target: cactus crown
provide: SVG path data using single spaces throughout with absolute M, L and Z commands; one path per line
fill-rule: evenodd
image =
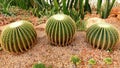
M 58 14 L 53 16 L 55 19 L 56 20 L 63 20 L 65 16 L 62 14 Z
M 93 47 L 96 47 L 102 49 L 107 49 L 111 48 L 117 43 L 119 39 L 119 35 L 117 30 L 111 25 L 107 23 L 98 23 L 93 25 L 87 29 L 86 37 L 88 42 L 91 44 L 92 44 Z
M 22 25 L 24 23 L 21 21 L 16 21 L 18 22 L 11 23 L 9 26 L 12 28 L 18 27 Z
M 12 23 L 5 27 L 6 28 L 2 31 L 1 38 L 1 42 L 3 49 L 9 52 L 11 52 L 16 53 L 25 51 L 32 47 L 33 44 L 35 43 L 37 35 L 35 30 L 34 30 L 33 26 L 30 22 L 22 20 L 20 21 L 19 21 Z
M 48 20 L 46 26 L 46 33 L 48 37 L 48 38 L 52 44 L 56 45 L 60 45 L 61 46 L 62 45 L 63 46 L 68 44 L 68 42 L 69 44 L 72 39 L 75 32 L 75 27 L 76 27 L 75 23 L 72 19 L 72 18 L 66 15 L 62 14 L 58 14 L 51 16 Z

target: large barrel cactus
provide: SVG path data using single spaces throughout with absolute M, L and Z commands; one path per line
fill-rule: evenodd
M 57 14 L 52 16 L 47 20 L 46 29 L 46 33 L 48 37 L 48 38 L 52 44 L 60 46 L 64 46 L 69 44 L 73 38 L 74 34 L 75 34 L 75 30 L 76 26 L 75 23 L 72 18 L 66 15 L 62 14 Z
M 89 43 L 94 47 L 96 48 L 108 50 L 106 49 L 112 49 L 113 46 L 118 42 L 119 38 L 119 34 L 117 30 L 115 29 L 117 28 L 115 28 L 111 25 L 107 23 L 98 23 L 93 25 L 87 29 L 86 38 Z
M 5 27 L 6 28 L 2 31 L 1 36 L 1 42 L 3 49 L 9 52 L 14 53 L 24 52 L 25 51 L 32 47 L 33 45 L 36 41 L 37 36 L 36 32 L 33 27 L 33 26 L 30 22 L 22 20 L 21 21 L 17 21 L 12 23 Z

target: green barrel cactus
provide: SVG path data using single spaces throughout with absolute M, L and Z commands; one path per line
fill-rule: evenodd
M 33 46 L 36 41 L 37 37 L 36 31 L 35 30 L 33 26 L 30 22 L 23 20 L 19 21 L 17 21 L 12 23 L 5 27 L 6 28 L 2 31 L 1 36 L 1 44 L 3 45 L 1 45 L 5 51 L 12 53 L 16 53 L 23 52 L 27 50 Z
M 98 23 L 93 25 L 87 29 L 86 38 L 89 43 L 94 47 L 96 48 L 108 50 L 106 49 L 112 49 L 119 40 L 119 34 L 115 27 L 114 27 L 111 25 L 107 23 Z
M 50 39 L 51 44 L 60 46 L 64 46 L 69 44 L 72 40 L 75 33 L 76 26 L 75 23 L 71 17 L 63 14 L 57 14 L 52 16 L 47 20 L 46 29 L 46 33 L 48 37 L 49 41 Z

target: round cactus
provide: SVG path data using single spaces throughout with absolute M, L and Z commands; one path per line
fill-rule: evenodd
M 73 38 L 74 34 L 75 34 L 75 30 L 76 26 L 75 23 L 72 18 L 66 15 L 62 14 L 57 14 L 52 16 L 47 20 L 46 29 L 46 33 L 48 37 L 48 38 L 52 44 L 60 46 L 64 46 L 69 44 Z
M 101 49 L 107 49 L 105 50 L 109 49 L 113 49 L 111 48 L 118 42 L 119 38 L 119 34 L 117 30 L 115 29 L 117 28 L 115 28 L 111 25 L 107 23 L 98 23 L 93 25 L 87 29 L 86 38 L 87 40 L 93 47 Z
M 19 21 L 12 23 L 7 26 L 6 27 L 2 32 L 1 35 L 1 42 L 3 49 L 9 52 L 15 53 L 22 52 L 26 51 L 27 50 L 33 46 L 33 45 L 36 41 L 37 36 L 36 32 L 33 27 L 33 26 L 30 22 L 22 20 L 20 21 Z

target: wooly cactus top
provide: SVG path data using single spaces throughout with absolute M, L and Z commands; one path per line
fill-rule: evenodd
M 48 38 L 52 44 L 61 46 L 62 45 L 63 46 L 68 44 L 68 42 L 69 44 L 72 39 L 74 34 L 75 34 L 75 30 L 76 26 L 74 20 L 69 16 L 62 14 L 58 14 L 51 16 L 48 20 L 46 26 L 46 31 Z
M 3 49 L 9 52 L 13 52 L 16 53 L 25 51 L 32 47 L 33 44 L 35 43 L 37 35 L 35 30 L 34 30 L 33 26 L 30 22 L 22 20 L 20 21 L 14 22 L 5 27 L 6 28 L 2 31 L 1 38 L 1 42 Z
M 101 23 L 105 22 L 104 23 L 106 22 L 104 20 L 100 18 L 94 17 L 95 18 L 90 18 L 86 20 L 86 29 L 87 29 L 91 26 L 95 24 L 99 23 L 103 22 Z
M 115 29 L 117 28 L 115 28 L 111 25 L 107 23 L 98 23 L 93 25 L 87 29 L 86 37 L 88 42 L 94 47 L 102 49 L 108 49 L 113 48 L 113 47 L 119 40 L 119 34 L 117 30 Z

